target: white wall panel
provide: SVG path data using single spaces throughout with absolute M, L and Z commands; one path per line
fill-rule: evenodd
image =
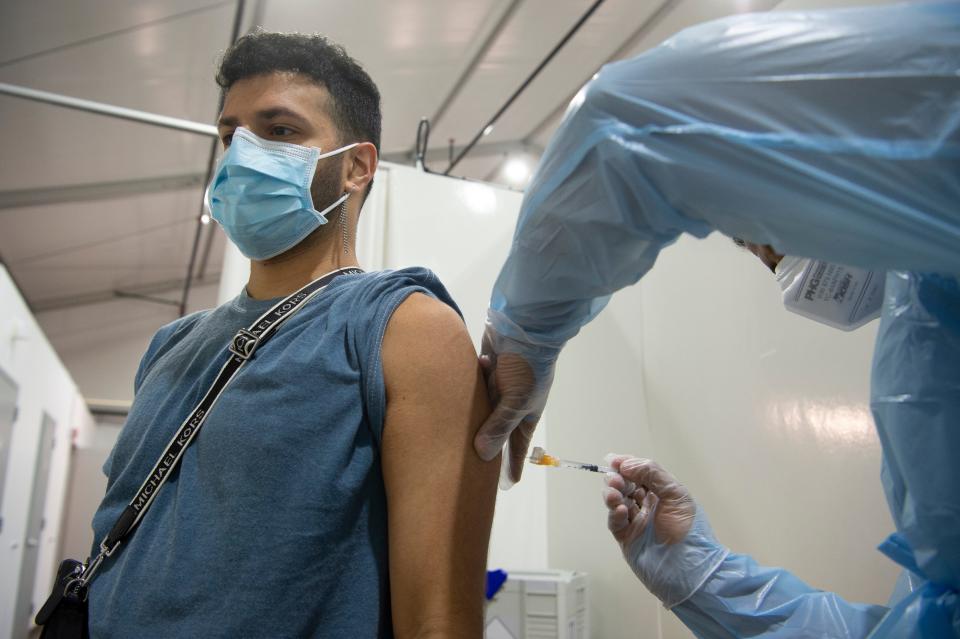
M 34 604 L 39 606 L 49 590 L 58 559 L 55 555 L 58 547 L 62 508 L 68 471 L 70 444 L 74 431 L 81 435 L 90 425 L 89 417 L 79 400 L 75 385 L 27 308 L 4 268 L 0 266 L 0 307 L 3 311 L 0 321 L 0 366 L 18 386 L 18 414 L 14 423 L 3 505 L 3 525 L 0 531 L 0 562 L 5 577 L 0 580 L 0 639 L 25 637 L 28 628 L 13 628 L 14 610 L 31 498 L 30 489 L 40 440 L 43 415 L 48 415 L 56 422 L 55 439 L 44 511 L 45 524 L 41 536 L 33 598 Z
M 98 423 L 91 427 L 91 436 L 82 446 L 78 441 L 78 446 L 72 453 L 69 484 L 67 488 L 67 501 L 64 507 L 62 540 L 58 557 L 87 557 L 91 551 L 94 540 L 92 524 L 93 517 L 103 498 L 107 485 L 107 478 L 102 469 L 121 429 L 118 425 Z
M 868 408 L 870 363 L 877 326 L 876 322 L 849 334 L 837 331 L 784 311 L 774 278 L 752 255 L 734 248 L 729 240 L 717 234 L 704 242 L 688 238 L 663 253 L 654 271 L 642 282 L 646 381 L 653 443 L 652 454 L 684 480 L 705 508 L 720 539 L 734 550 L 751 554 L 763 564 L 784 566 L 812 585 L 857 601 L 886 604 L 898 570 L 874 549 L 893 529 L 879 481 L 880 449 Z
M 635 288 L 614 298 L 606 310 L 569 343 L 562 353 L 548 406 L 551 421 L 547 435 L 552 454 L 577 460 L 599 462 L 608 453 L 651 454 L 652 434 L 647 415 L 643 359 L 644 342 L 643 319 L 639 314 L 640 291 Z M 624 562 L 606 527 L 607 511 L 601 499 L 602 477 L 559 469 L 550 471 L 548 483 L 548 538 L 550 567 L 586 571 L 589 576 L 592 637 L 607 639 L 630 639 L 659 637 L 659 602 L 645 591 Z

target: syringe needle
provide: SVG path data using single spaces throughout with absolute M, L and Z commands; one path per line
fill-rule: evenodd
M 610 467 L 587 463 L 561 459 L 548 454 L 542 447 L 535 447 L 529 459 L 533 464 L 545 466 L 560 467 L 599 473 L 608 473 L 614 471 Z
M 613 472 L 612 468 L 595 464 L 565 460 L 559 460 L 562 467 L 570 468 L 592 472 L 603 473 L 608 473 Z

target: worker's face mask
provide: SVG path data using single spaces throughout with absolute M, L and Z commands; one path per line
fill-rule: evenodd
M 879 317 L 883 299 L 884 283 L 884 273 L 804 258 L 786 256 L 776 265 L 775 274 L 782 291 L 784 305 L 788 310 L 808 318 L 844 331 L 851 331 Z
M 323 154 L 319 148 L 265 140 L 241 127 L 234 131 L 230 146 L 222 158 L 207 192 L 208 203 L 213 217 L 243 254 L 254 260 L 264 260 L 280 254 L 294 246 L 327 221 L 325 215 L 349 198 L 348 192 L 321 211 L 315 209 L 310 190 L 318 160 L 341 153 L 353 147 L 354 143 Z

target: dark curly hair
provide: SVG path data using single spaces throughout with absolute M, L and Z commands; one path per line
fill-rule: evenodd
M 359 63 L 349 56 L 341 46 L 330 42 L 323 36 L 258 31 L 242 37 L 226 50 L 221 60 L 215 80 L 225 94 L 236 81 L 255 76 L 277 72 L 292 72 L 307 76 L 326 89 L 332 99 L 332 118 L 342 137 L 341 142 L 372 142 L 379 152 L 381 132 L 380 94 L 378 88 Z

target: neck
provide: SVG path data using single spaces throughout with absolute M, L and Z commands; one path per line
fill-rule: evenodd
M 292 249 L 278 256 L 265 261 L 251 261 L 250 277 L 246 287 L 248 295 L 254 299 L 269 299 L 286 296 L 325 274 L 341 268 L 359 267 L 352 241 L 348 246 L 348 252 L 344 252 L 342 240 L 338 234 L 330 234 L 331 238 L 323 237 L 315 239 L 312 235 Z

